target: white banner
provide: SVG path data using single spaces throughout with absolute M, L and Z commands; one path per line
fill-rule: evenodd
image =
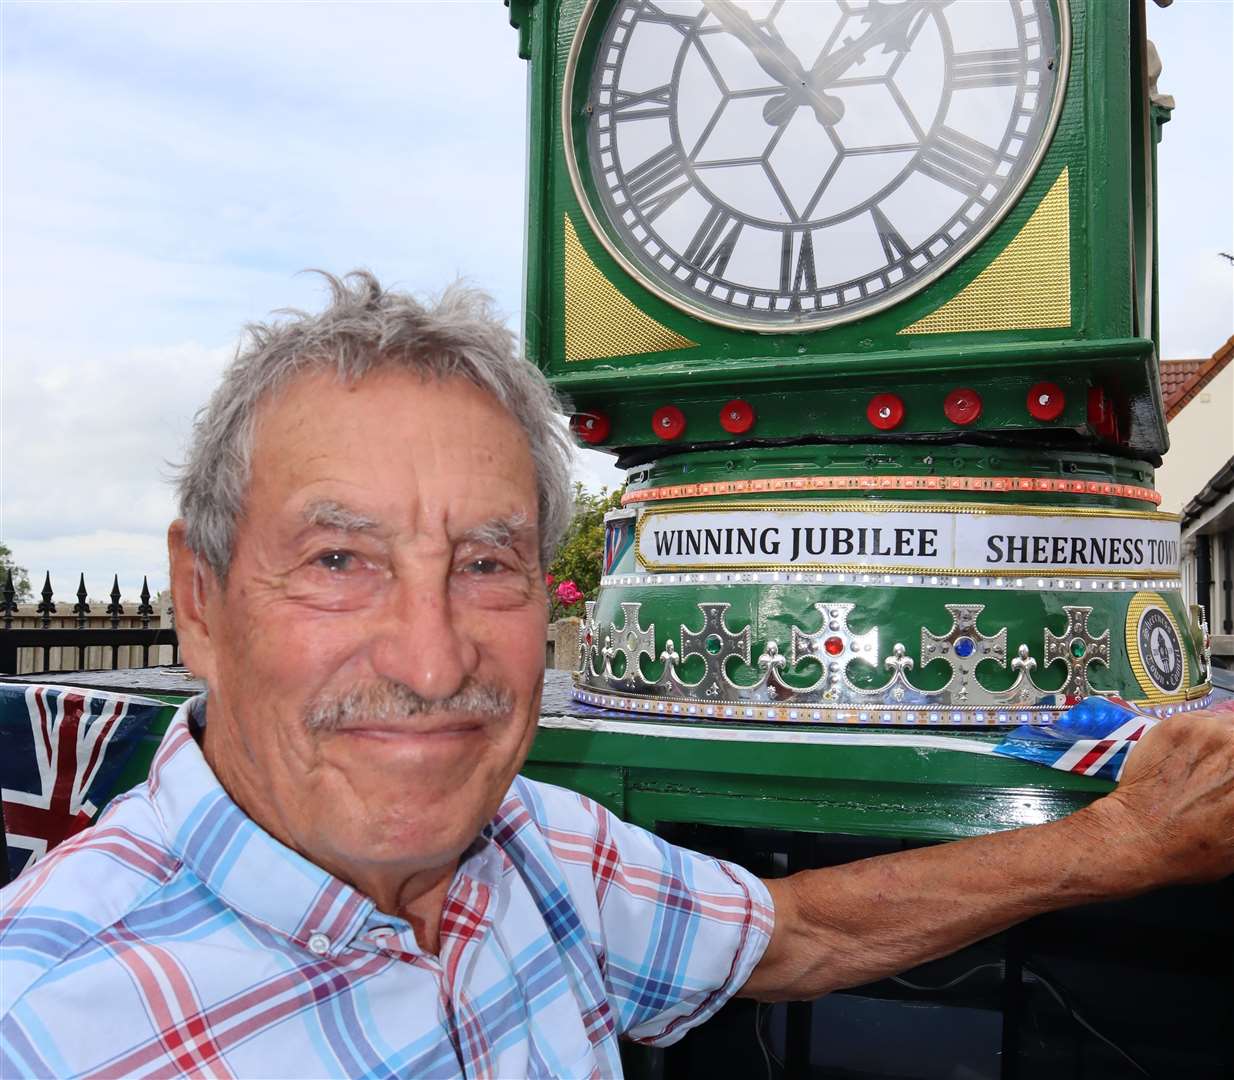
M 1172 576 L 1178 573 L 1180 527 L 1173 515 L 1104 513 L 1018 513 L 1007 508 L 915 508 L 903 503 L 880 510 L 848 503 L 841 507 L 671 510 L 649 509 L 642 514 L 637 527 L 637 558 L 641 568 L 656 571 L 787 568 L 817 570 L 869 569 L 958 574 L 1005 575 L 1052 573 L 1083 575 Z

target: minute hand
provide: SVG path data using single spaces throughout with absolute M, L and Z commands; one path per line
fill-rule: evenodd
M 943 6 L 936 0 L 906 0 L 906 2 L 891 8 L 860 37 L 829 54 L 820 57 L 806 77 L 810 91 L 822 94 L 822 88 L 832 83 L 857 62 L 875 45 L 887 43 L 898 37 L 906 42 L 909 28 L 916 19 L 930 8 Z M 763 112 L 769 122 L 776 123 L 786 120 L 801 102 L 799 98 L 795 98 L 791 87 L 786 87 L 787 92 L 770 100 Z
M 813 108 L 820 122 L 826 124 L 836 124 L 843 114 L 843 104 L 840 99 L 815 88 L 815 83 L 792 54 L 776 47 L 771 39 L 761 31 L 748 14 L 729 0 L 704 0 L 704 4 L 725 30 L 743 43 L 750 51 L 758 65 L 773 79 L 785 88 L 785 93 L 770 100 L 792 100 L 781 119 L 772 121 L 764 108 L 764 115 L 770 123 L 786 123 L 799 105 L 805 104 Z

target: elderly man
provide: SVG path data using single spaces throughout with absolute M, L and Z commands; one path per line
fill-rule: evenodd
M 1053 824 L 761 882 L 742 869 L 664 844 L 574 794 L 516 776 L 534 735 L 543 675 L 544 566 L 568 519 L 568 454 L 550 391 L 477 296 L 455 289 L 428 308 L 359 274 L 332 283 L 333 301 L 323 313 L 256 327 L 198 421 L 180 487 L 182 517 L 169 530 L 173 588 L 184 656 L 209 689 L 178 712 L 144 786 L 116 802 L 92 829 L 64 845 L 4 892 L 0 1071 L 5 1075 L 447 1076 L 618 1075 L 618 1036 L 667 1044 L 739 993 L 763 999 L 808 998 L 892 973 L 1054 908 L 1224 875 L 1234 868 L 1234 728 L 1201 715 L 1159 725 L 1133 754 L 1121 787 L 1077 814 Z

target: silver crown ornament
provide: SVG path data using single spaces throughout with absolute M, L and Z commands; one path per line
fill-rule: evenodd
M 775 638 L 765 641 L 752 664 L 752 627 L 731 627 L 728 602 L 699 602 L 697 624 L 681 626 L 657 654 L 654 623 L 642 626 L 640 601 L 620 603 L 620 621 L 600 626 L 594 601 L 587 603 L 580 629 L 580 669 L 576 674 L 576 696 L 584 702 L 639 712 L 851 722 L 996 724 L 1048 721 L 1065 702 L 1093 693 L 1088 673 L 1093 664 L 1110 665 L 1110 629 L 1096 635 L 1088 627 L 1094 608 L 1077 605 L 1062 607 L 1067 621 L 1061 635 L 1044 629 L 1042 653 L 1045 670 L 1060 662 L 1067 670 L 1061 687 L 1045 691 L 1034 681 L 1038 663 L 1027 643 L 1020 643 L 1008 664 L 1007 627 L 985 633 L 979 625 L 985 604 L 945 604 L 952 626 L 941 635 L 923 628 L 916 659 L 902 642 L 894 642 L 886 656 L 881 651 L 877 627 L 858 633 L 849 626 L 855 603 L 817 602 L 818 625 L 810 629 L 792 626 L 786 651 Z M 914 681 L 914 673 L 941 662 L 951 672 L 943 686 L 928 690 Z M 982 663 L 1010 670 L 1014 678 L 1006 689 L 990 689 L 980 681 Z M 861 686 L 849 678 L 856 665 L 887 673 L 880 686 Z M 689 682 L 682 673 L 694 656 L 702 660 L 702 676 Z M 734 660 L 754 672 L 753 681 L 735 678 L 730 669 Z M 651 677 L 644 673 L 643 661 L 660 667 Z M 809 685 L 794 685 L 812 674 Z

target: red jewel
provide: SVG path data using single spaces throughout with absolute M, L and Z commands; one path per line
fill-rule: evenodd
M 611 427 L 611 422 L 608 416 L 602 413 L 581 413 L 571 417 L 570 426 L 582 441 L 589 444 L 597 444 L 603 442 L 609 434 Z
M 1048 382 L 1038 382 L 1029 390 L 1027 400 L 1027 410 L 1036 420 L 1053 421 L 1061 415 L 1065 406 L 1065 397 L 1059 385 Z
M 953 423 L 959 425 L 966 425 L 978 420 L 982 412 L 982 399 L 976 391 L 970 388 L 955 389 L 947 395 L 943 405 L 945 416 Z
M 652 418 L 652 430 L 657 437 L 663 440 L 670 441 L 676 439 L 685 431 L 686 421 L 684 414 L 677 406 L 667 405 L 656 410 Z
M 755 415 L 753 408 L 746 400 L 734 399 L 725 404 L 720 411 L 720 423 L 723 429 L 729 433 L 738 434 L 746 432 L 753 426 Z
M 591 632 L 587 632 L 585 635 L 585 641 L 587 645 L 591 645 L 593 641 Z
M 899 426 L 903 419 L 905 408 L 902 399 L 894 394 L 879 394 L 871 398 L 868 404 L 866 413 L 869 423 L 876 428 L 882 430 L 891 430 Z
M 836 656 L 840 654 L 844 651 L 844 643 L 843 639 L 837 636 L 827 637 L 823 643 L 825 651 L 832 656 Z

